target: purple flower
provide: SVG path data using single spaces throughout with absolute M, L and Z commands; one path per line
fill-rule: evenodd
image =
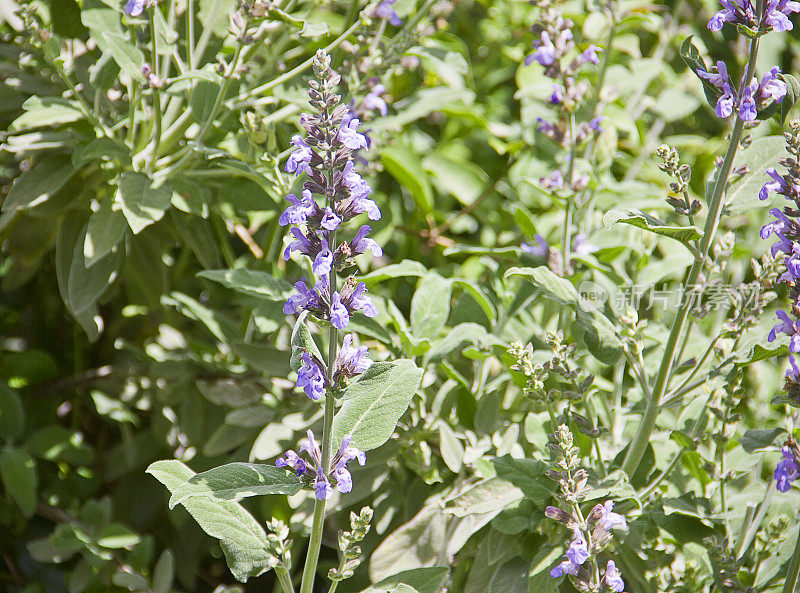
M 613 511 L 614 503 L 609 500 L 602 505 L 598 505 L 598 509 L 600 513 L 599 524 L 605 529 L 610 531 L 612 529 L 616 527 L 627 530 L 627 526 L 626 519 Z
M 572 563 L 576 565 L 582 565 L 589 557 L 589 553 L 586 541 L 582 533 L 578 530 L 574 531 L 574 536 L 565 554 L 566 558 Z
M 562 103 L 564 96 L 563 88 L 559 85 L 554 83 L 552 86 L 552 90 L 551 94 L 549 98 L 549 102 L 554 105 L 557 105 Z
M 563 187 L 564 183 L 563 175 L 560 170 L 554 170 L 549 177 L 547 176 L 540 178 L 539 182 L 544 188 L 549 189 L 557 189 Z
M 724 119 L 730 116 L 733 113 L 734 97 L 730 88 L 726 83 L 723 94 L 718 99 L 715 108 L 715 112 L 718 117 Z
M 305 461 L 300 458 L 294 451 L 289 450 L 284 453 L 283 457 L 279 457 L 275 462 L 276 467 L 282 468 L 283 467 L 290 467 L 295 470 L 298 477 L 301 477 L 305 472 L 307 467 Z
M 302 388 L 307 396 L 313 401 L 317 401 L 325 396 L 325 378 L 321 369 L 310 353 L 304 351 L 301 358 L 303 364 L 298 371 L 297 387 Z
M 294 239 L 284 250 L 284 260 L 289 261 L 292 251 L 298 251 L 302 254 L 314 256 L 319 252 L 321 242 L 319 238 L 316 234 L 312 233 L 310 237 L 306 236 L 298 227 L 291 227 L 290 232 Z
M 327 238 L 323 237 L 321 240 L 321 249 L 314 259 L 312 266 L 312 270 L 316 275 L 325 276 L 330 274 L 333 263 L 333 252 L 330 250 Z
M 598 247 L 588 242 L 586 237 L 582 232 L 575 235 L 572 247 L 572 252 L 579 256 L 584 257 L 599 250 Z
M 312 175 L 312 171 L 310 167 L 310 163 L 312 156 L 312 150 L 299 135 L 294 135 L 290 143 L 298 149 L 291 153 L 285 165 L 285 171 L 290 173 L 294 172 L 298 176 L 304 172 L 310 176 Z
M 605 118 L 606 117 L 601 115 L 594 118 L 587 123 L 590 129 L 596 132 L 601 132 L 601 127 L 600 125 Z
M 381 97 L 385 92 L 385 86 L 382 84 L 377 84 L 372 90 L 364 99 L 362 102 L 363 109 L 368 110 L 378 110 L 380 114 L 384 117 L 387 115 L 387 102 Z
M 402 21 L 399 16 L 395 11 L 392 6 L 395 2 L 395 0 L 385 0 L 379 4 L 375 11 L 375 13 L 378 17 L 387 19 L 391 25 L 396 27 L 401 25 Z
M 758 90 L 758 80 L 754 77 L 749 85 L 745 86 L 743 90 L 739 110 L 739 116 L 742 121 L 754 121 L 757 116 L 757 111 L 754 96 L 755 91 Z
M 625 585 L 620 572 L 613 560 L 608 560 L 604 576 L 604 581 L 608 588 L 618 593 L 623 593 Z
M 294 285 L 298 293 L 290 296 L 283 308 L 284 314 L 290 315 L 306 309 L 315 309 L 319 307 L 320 300 L 319 295 L 316 291 L 316 287 L 310 290 L 306 285 L 304 281 L 299 281 Z
M 369 357 L 368 350 L 366 346 L 357 347 L 353 346 L 353 334 L 346 334 L 336 359 L 336 371 L 334 376 L 336 381 L 340 379 L 348 379 L 364 372 L 372 365 L 372 361 Z
M 555 60 L 555 55 L 556 49 L 549 37 L 547 31 L 541 31 L 541 41 L 537 43 L 536 51 L 525 59 L 525 65 L 530 65 L 533 61 L 537 61 L 541 66 L 550 66 Z
M 338 134 L 338 138 L 349 150 L 356 150 L 367 147 L 367 142 L 366 137 L 356 131 L 356 130 L 360 123 L 359 118 L 351 118 L 353 119 L 343 121 Z
M 775 192 L 785 196 L 790 199 L 792 199 L 800 194 L 797 187 L 793 184 L 790 184 L 786 178 L 778 173 L 774 167 L 770 167 L 766 169 L 766 174 L 770 176 L 773 181 L 766 183 L 759 192 L 759 198 L 762 200 L 768 200 L 770 192 Z
M 378 257 L 382 256 L 382 249 L 375 241 L 367 236 L 372 229 L 367 225 L 362 225 L 350 244 L 350 250 L 353 256 L 364 253 L 368 250 L 372 252 L 373 256 Z
M 366 294 L 367 290 L 366 285 L 362 282 L 358 282 L 347 300 L 348 309 L 352 311 L 356 311 L 360 310 L 366 316 L 372 318 L 377 316 L 377 310 L 370 299 Z
M 764 16 L 764 22 L 772 28 L 772 30 L 781 32 L 793 29 L 793 25 L 788 16 L 789 14 L 800 11 L 800 3 L 788 0 L 770 0 L 767 4 Z
M 578 63 L 581 65 L 585 63 L 591 63 L 595 65 L 599 63 L 599 57 L 596 52 L 603 51 L 599 48 L 592 44 L 578 57 Z
M 768 336 L 768 341 L 773 342 L 780 333 L 786 334 L 790 337 L 789 342 L 789 347 L 792 352 L 796 353 L 800 352 L 800 322 L 793 321 L 785 311 L 779 309 L 776 314 L 780 322 L 773 327 Z
M 137 16 L 141 15 L 147 3 L 147 0 L 128 0 L 124 7 L 125 13 L 131 16 Z
M 786 371 L 785 377 L 786 381 L 796 382 L 800 381 L 800 369 L 794 356 L 789 355 L 789 362 L 791 368 Z
M 785 96 L 787 91 L 786 83 L 778 77 L 781 73 L 780 68 L 776 66 L 763 76 L 759 86 L 757 94 L 760 101 L 764 102 L 769 99 L 775 102 L 781 102 Z
M 550 247 L 546 240 L 542 235 L 537 233 L 534 237 L 537 245 L 532 245 L 524 242 L 520 245 L 523 252 L 533 255 L 533 256 L 546 258 L 548 256 Z
M 322 227 L 329 231 L 333 231 L 337 229 L 343 220 L 337 215 L 333 211 L 330 207 L 327 207 L 324 213 L 320 223 Z
M 330 311 L 330 320 L 333 325 L 340 330 L 345 328 L 348 325 L 350 316 L 348 310 L 341 301 L 341 297 L 339 292 L 335 292 L 333 295 Z
M 298 199 L 294 194 L 287 195 L 286 199 L 291 204 L 281 215 L 279 219 L 279 225 L 284 226 L 291 224 L 301 224 L 306 222 L 307 218 L 313 214 L 317 207 L 310 190 L 303 190 L 302 195 L 302 200 Z
M 717 31 L 721 30 L 725 22 L 737 22 L 738 14 L 738 7 L 730 0 L 720 0 L 720 4 L 724 7 L 724 10 L 715 13 L 709 21 L 707 27 L 710 31 Z M 744 1 L 749 4 L 749 0 Z
M 776 481 L 776 489 L 781 492 L 786 492 L 790 490 L 792 486 L 792 482 L 798 478 L 799 469 L 796 458 L 788 446 L 782 447 L 782 458 L 778 463 L 774 472 L 774 478 Z
M 331 484 L 328 479 L 324 474 L 321 468 L 317 468 L 316 476 L 314 484 L 315 495 L 318 500 L 326 500 L 332 492 Z
M 576 575 L 580 567 L 589 557 L 589 553 L 586 540 L 583 535 L 579 530 L 575 530 L 573 539 L 570 544 L 565 554 L 566 559 L 550 571 L 550 576 L 554 579 L 565 574 Z

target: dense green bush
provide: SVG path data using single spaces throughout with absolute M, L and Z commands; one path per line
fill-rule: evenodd
M 776 312 L 798 293 L 777 278 L 788 268 L 759 236 L 770 204 L 757 195 L 799 131 L 788 123 L 797 94 L 798 32 L 708 27 L 715 2 L 414 0 L 359 2 L 184 0 L 147 2 L 53 0 L 2 4 L 0 281 L 0 590 L 28 593 L 66 591 L 255 591 L 300 589 L 308 542 L 321 549 L 314 591 L 349 592 L 535 592 L 612 589 L 612 559 L 630 592 L 796 591 L 800 560 L 796 490 L 776 492 L 773 474 L 782 447 L 796 429 L 797 385 L 782 378 L 790 335 L 768 342 Z M 360 257 L 343 271 L 367 285 L 378 315 L 353 314 L 349 327 L 382 366 L 327 393 L 325 408 L 296 389 L 298 359 L 304 351 L 327 351 L 331 334 L 326 318 L 283 313 L 296 281 L 313 275 L 311 260 L 283 258 L 288 228 L 278 223 L 289 193 L 303 188 L 286 166 L 295 134 L 308 138 L 299 114 L 313 112 L 307 93 L 326 54 L 341 78 L 336 90 L 360 118 L 370 146 L 354 158 L 384 216 L 368 223 L 383 255 Z M 310 484 L 273 465 L 312 430 L 320 439 L 336 404 L 335 437 L 349 432 L 367 455 L 364 467 L 351 463 L 353 489 L 318 502 Z M 779 66 L 786 95 L 781 102 L 759 101 L 757 122 L 715 116 L 720 90 L 696 73 L 724 60 L 734 80 Z M 599 59 L 547 77 L 547 64 L 524 64 L 557 14 L 572 20 L 573 58 L 596 44 Z M 590 539 L 589 573 L 553 578 L 576 528 Z M 587 86 L 576 99 L 550 100 L 554 86 L 572 79 Z M 596 504 L 608 501 L 627 522 L 603 530 Z M 357 405 L 375 411 L 350 422 Z M 389 103 L 383 117 L 375 97 Z

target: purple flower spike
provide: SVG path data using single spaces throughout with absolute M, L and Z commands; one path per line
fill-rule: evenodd
M 786 492 L 791 489 L 793 481 L 797 480 L 799 469 L 796 458 L 788 446 L 782 447 L 782 458 L 778 463 L 774 472 L 774 478 L 776 482 L 776 489 L 781 492 Z
M 275 462 L 276 467 L 282 468 L 285 467 L 289 467 L 295 470 L 297 476 L 300 477 L 305 473 L 307 467 L 305 461 L 300 458 L 293 450 L 287 450 L 283 457 L 279 457 Z
M 525 65 L 530 65 L 534 61 L 538 62 L 540 65 L 545 66 L 551 65 L 555 59 L 555 47 L 546 31 L 542 31 L 540 39 L 541 39 L 537 46 L 535 53 L 527 57 L 525 61 Z
M 796 12 L 800 12 L 800 3 L 787 0 L 770 0 L 767 4 L 765 11 L 764 22 L 772 28 L 772 30 L 781 32 L 793 29 L 793 23 L 788 19 L 789 14 Z
M 609 560 L 607 564 L 604 579 L 605 584 L 613 591 L 619 593 L 623 593 L 625 585 L 620 572 L 613 561 Z

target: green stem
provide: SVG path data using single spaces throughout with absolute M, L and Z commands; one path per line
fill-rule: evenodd
M 162 130 L 162 118 L 160 93 L 157 88 L 153 88 L 153 110 L 155 122 L 152 140 L 152 149 L 149 160 L 147 170 L 151 175 L 154 171 L 160 145 Z M 149 22 L 151 41 L 151 58 L 153 75 L 158 79 L 159 71 L 158 65 L 157 42 L 157 35 L 155 27 L 155 10 L 159 10 L 156 5 L 150 13 Z
M 188 32 L 187 49 L 187 57 L 189 65 L 189 69 L 191 70 L 195 69 L 196 61 L 195 63 L 194 40 L 195 36 L 194 29 L 194 0 L 188 0 L 187 8 L 185 13 L 186 21 L 186 28 Z
M 787 577 L 782 590 L 782 593 L 800 593 L 800 533 L 799 533 L 792 558 L 791 559 L 787 572 Z
M 691 299 L 685 298 L 680 307 L 673 322 L 664 353 L 654 384 L 651 397 L 647 401 L 645 412 L 633 441 L 623 461 L 622 468 L 629 476 L 633 475 L 640 463 L 655 427 L 661 399 L 667 389 L 677 345 L 689 313 L 691 303 Z M 695 259 L 683 288 L 691 288 L 696 284 L 703 268 L 719 223 L 720 215 L 724 204 L 723 196 L 732 164 L 743 132 L 744 123 L 737 114 L 728 148 L 721 167 L 718 173 L 709 205 L 709 210 L 700 247 L 700 253 Z M 751 40 L 749 59 L 743 80 L 749 81 L 753 75 L 758 49 L 758 38 Z M 759 0 L 759 6 L 763 11 L 763 0 Z
M 283 593 L 295 593 L 291 578 L 288 571 L 286 567 L 280 564 L 274 569 L 277 576 L 282 589 Z

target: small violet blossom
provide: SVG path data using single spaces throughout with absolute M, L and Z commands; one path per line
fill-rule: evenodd
M 573 538 L 565 554 L 566 559 L 556 566 L 550 572 L 550 577 L 556 578 L 566 574 L 576 576 L 581 565 L 589 559 L 589 553 L 586 540 L 580 530 L 575 530 Z
M 521 243 L 521 250 L 524 252 L 534 256 L 546 258 L 548 256 L 550 247 L 546 240 L 542 235 L 537 233 L 534 237 L 537 245 L 533 245 L 525 242 Z
M 800 321 L 793 321 L 785 311 L 780 310 L 775 313 L 781 322 L 775 325 L 768 335 L 768 341 L 771 343 L 776 339 L 778 334 L 785 334 L 789 336 L 789 348 L 792 352 L 796 353 L 800 352 Z
M 789 18 L 790 14 L 800 11 L 800 3 L 789 0 L 768 0 L 760 23 L 757 23 L 757 16 L 753 0 L 720 0 L 723 10 L 716 12 L 708 22 L 707 28 L 712 31 L 720 31 L 726 23 L 751 27 L 758 26 L 763 29 L 781 32 L 791 30 L 793 25 Z
M 128 0 L 124 7 L 124 12 L 130 16 L 134 16 L 135 17 L 141 15 L 147 3 L 147 0 Z
M 781 492 L 786 492 L 791 489 L 793 481 L 797 480 L 800 472 L 800 468 L 794 455 L 788 446 L 782 447 L 782 458 L 778 463 L 774 472 L 774 478 L 776 482 L 776 489 Z
M 311 354 L 304 351 L 301 357 L 302 365 L 298 371 L 297 387 L 302 388 L 307 396 L 313 401 L 317 401 L 324 397 L 325 393 L 325 377 L 320 367 Z
M 604 581 L 607 587 L 618 593 L 623 593 L 625 585 L 620 572 L 613 560 L 608 560 L 604 576 Z
M 346 493 L 352 490 L 352 477 L 346 465 L 354 459 L 362 466 L 366 463 L 366 457 L 364 452 L 351 445 L 351 436 L 345 436 L 342 440 L 341 446 L 331 461 L 331 468 L 330 476 L 325 475 L 322 465 L 322 455 L 320 447 L 312 432 L 308 430 L 306 439 L 301 442 L 300 453 L 305 452 L 311 460 L 310 464 L 305 461 L 293 451 L 287 451 L 283 456 L 278 458 L 274 464 L 278 467 L 290 467 L 295 471 L 298 477 L 314 478 L 312 483 L 317 500 L 325 500 L 332 494 L 331 477 L 336 481 L 336 487 L 339 492 Z
M 396 0 L 385 0 L 379 4 L 375 11 L 376 16 L 387 19 L 390 24 L 396 27 L 401 25 L 402 21 L 392 6 Z

